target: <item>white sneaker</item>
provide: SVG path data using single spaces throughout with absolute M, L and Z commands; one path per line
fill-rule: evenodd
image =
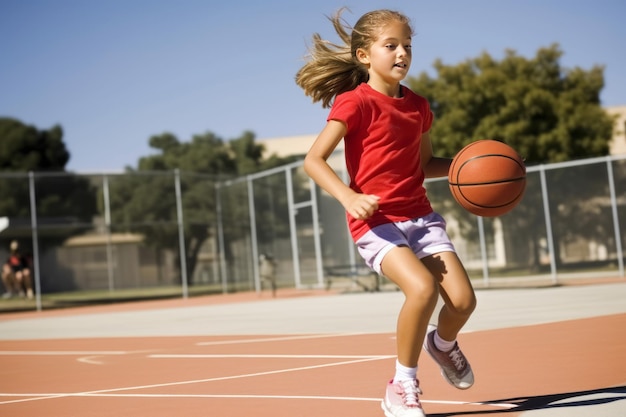
M 399 381 L 395 382 L 392 380 L 387 383 L 386 393 L 381 405 L 386 417 L 426 417 L 420 403 L 418 395 L 422 393 L 419 387 L 419 382 L 416 380 Z

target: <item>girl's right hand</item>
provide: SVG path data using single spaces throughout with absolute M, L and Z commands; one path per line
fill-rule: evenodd
M 364 220 L 372 216 L 379 206 L 378 204 L 379 198 L 378 196 L 365 194 L 354 194 L 347 202 L 344 206 L 349 215 L 358 220 Z

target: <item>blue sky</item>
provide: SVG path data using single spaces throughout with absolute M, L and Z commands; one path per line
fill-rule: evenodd
M 414 56 L 410 76 L 431 70 L 436 58 L 451 65 L 486 52 L 499 59 L 506 49 L 515 49 L 520 56 L 533 57 L 538 49 L 558 42 L 564 52 L 562 66 L 589 69 L 596 64 L 605 66 L 605 87 L 601 96 L 604 106 L 626 105 L 626 2 L 622 0 L 407 0 L 403 1 L 347 0 L 202 1 L 187 0 L 0 0 L 0 114 L 46 130 L 58 123 L 64 128 L 64 141 L 72 156 L 67 169 L 78 172 L 120 171 L 127 166 L 136 167 L 139 158 L 153 153 L 147 143 L 151 135 L 172 132 L 182 141 L 189 141 L 193 135 L 210 131 L 226 140 L 240 136 L 243 131 L 250 130 L 260 139 L 317 133 L 324 125 L 327 112 L 305 96 L 293 81 L 313 32 L 336 41 L 326 16 L 347 5 L 351 10 L 343 16 L 352 24 L 364 12 L 382 7 L 400 10 L 411 18 L 416 32 L 413 43 Z

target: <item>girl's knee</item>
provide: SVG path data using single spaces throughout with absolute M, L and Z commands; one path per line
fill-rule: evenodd
M 437 283 L 433 280 L 428 280 L 424 279 L 422 280 L 417 280 L 409 285 L 404 286 L 404 288 L 401 288 L 407 300 L 411 300 L 425 304 L 436 304 L 439 296 L 439 291 Z
M 454 302 L 449 303 L 447 306 L 449 310 L 456 315 L 460 316 L 469 317 L 473 312 L 476 308 L 477 304 L 477 299 L 473 293 L 468 296 Z
M 467 304 L 463 306 L 463 312 L 467 314 L 468 315 L 472 314 L 476 308 L 477 304 L 477 300 L 474 294 L 472 294 L 472 295 L 468 300 Z

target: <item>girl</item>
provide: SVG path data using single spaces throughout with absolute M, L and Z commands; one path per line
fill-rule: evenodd
M 407 75 L 412 61 L 411 45 L 413 32 L 408 18 L 400 13 L 388 10 L 371 11 L 362 16 L 351 31 L 341 22 L 341 10 L 330 19 L 344 45 L 331 44 L 315 33 L 310 58 L 296 75 L 296 82 L 314 102 L 321 101 L 324 107 L 332 107 L 325 126 L 306 155 L 303 168 L 316 183 L 340 202 L 346 210 L 351 234 L 361 255 L 369 266 L 398 285 L 405 297 L 397 322 L 397 358 L 394 378 L 388 382 L 382 406 L 387 417 L 424 416 L 418 396 L 421 392 L 417 378 L 417 365 L 422 345 L 439 365 L 445 378 L 457 388 L 468 389 L 474 382 L 472 370 L 455 339 L 475 308 L 476 300 L 473 288 L 446 232 L 444 219 L 432 210 L 423 185 L 425 177 L 447 176 L 452 159 L 434 157 L 429 132 L 433 118 L 428 102 L 400 83 Z M 326 161 L 342 138 L 345 142 L 345 156 L 351 184 L 345 185 Z M 428 324 L 440 293 L 445 303 L 438 315 L 438 327 L 429 329 Z

